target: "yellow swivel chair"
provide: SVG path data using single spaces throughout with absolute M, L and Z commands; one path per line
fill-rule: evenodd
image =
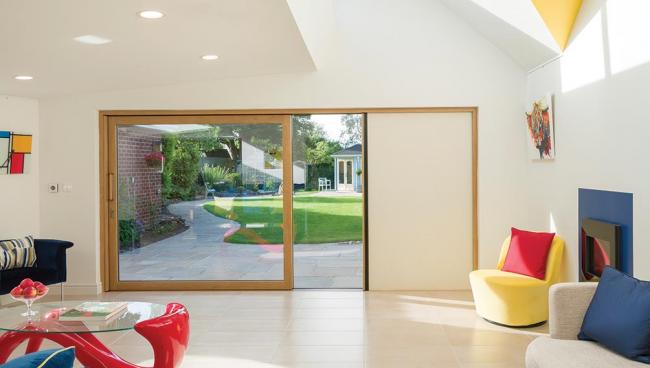
M 504 264 L 510 243 L 510 236 L 505 240 L 502 246 L 496 270 L 477 270 L 470 273 L 469 277 L 477 314 L 487 320 L 494 323 L 514 327 L 522 327 L 538 325 L 544 323 L 548 318 L 548 291 L 551 285 L 559 282 L 559 275 L 565 243 L 557 234 L 553 240 L 548 255 L 544 280 L 509 272 L 501 271 Z

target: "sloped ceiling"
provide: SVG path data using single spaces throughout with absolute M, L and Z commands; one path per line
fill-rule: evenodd
M 441 0 L 455 13 L 470 24 L 474 28 L 491 42 L 508 54 L 525 70 L 530 70 L 558 56 L 561 50 L 533 3 L 529 0 Z

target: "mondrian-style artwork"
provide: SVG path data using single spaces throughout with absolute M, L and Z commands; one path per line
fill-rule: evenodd
M 32 135 L 26 134 L 21 134 L 9 131 L 0 131 L 0 175 L 5 174 L 23 174 L 28 173 L 31 154 L 32 152 Z

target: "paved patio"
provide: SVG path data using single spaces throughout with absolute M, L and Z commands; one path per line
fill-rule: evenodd
M 120 279 L 125 281 L 138 280 L 280 280 L 283 276 L 283 256 L 282 245 L 263 245 L 231 244 L 223 242 L 224 234 L 237 230 L 240 225 L 236 222 L 217 217 L 204 210 L 202 205 L 210 200 L 200 200 L 173 204 L 169 206 L 169 211 L 175 215 L 183 217 L 190 228 L 184 232 L 144 247 L 120 254 Z M 358 242 L 351 244 L 330 243 L 326 244 L 294 244 L 294 284 L 296 288 L 361 288 L 362 263 L 361 258 L 361 244 Z

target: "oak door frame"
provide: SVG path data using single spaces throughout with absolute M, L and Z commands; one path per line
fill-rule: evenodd
M 277 109 L 246 109 L 192 110 L 107 110 L 99 111 L 99 132 L 100 144 L 99 151 L 100 161 L 99 165 L 100 169 L 100 274 L 104 291 L 109 291 L 108 242 L 108 230 L 106 225 L 108 220 L 107 190 L 108 184 L 108 146 L 107 135 L 109 118 L 115 116 L 182 116 L 213 115 L 289 115 L 312 114 L 363 114 L 364 142 L 362 149 L 363 155 L 363 188 L 364 208 L 362 252 L 364 270 L 363 275 L 363 289 L 368 290 L 369 285 L 368 242 L 368 215 L 370 205 L 367 200 L 368 187 L 367 174 L 367 113 L 471 113 L 472 175 L 472 245 L 473 249 L 472 268 L 477 270 L 479 261 L 478 238 L 478 117 L 479 108 L 475 106 L 461 106 L 459 107 L 400 107 L 370 108 L 299 108 Z
M 124 115 L 115 116 L 103 114 L 99 116 L 102 123 L 100 129 L 100 142 L 105 146 L 100 148 L 101 161 L 100 166 L 101 173 L 100 188 L 102 232 L 100 236 L 102 241 L 102 283 L 105 291 L 152 290 L 289 290 L 293 288 L 293 254 L 292 250 L 293 232 L 292 204 L 293 172 L 291 141 L 291 115 L 199 115 L 177 116 L 153 115 L 128 116 Z M 232 124 L 261 124 L 278 125 L 282 126 L 283 164 L 283 188 L 289 188 L 289 192 L 283 191 L 283 280 L 167 280 L 127 281 L 119 279 L 119 248 L 117 236 L 118 213 L 117 202 L 117 139 L 116 134 L 118 126 L 150 125 L 153 124 L 209 124 L 213 125 Z

